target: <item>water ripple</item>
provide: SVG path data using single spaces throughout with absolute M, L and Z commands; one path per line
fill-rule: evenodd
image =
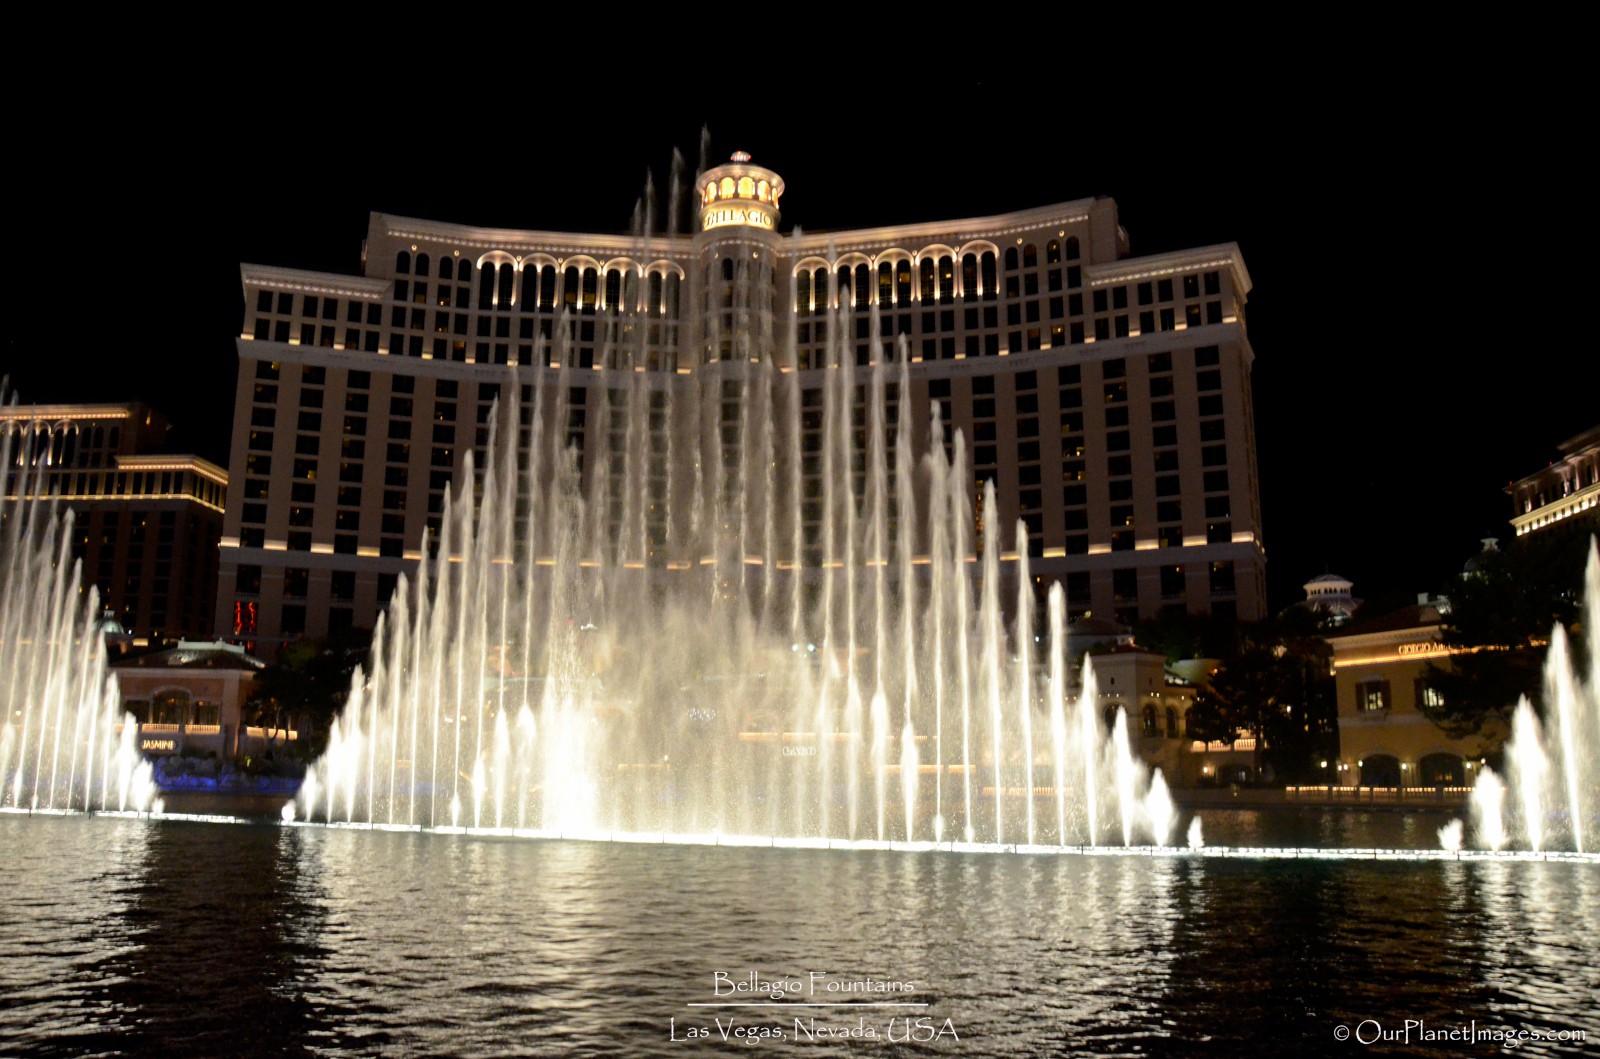
M 1592 958 L 1600 917 L 1600 872 L 1592 865 L 1553 863 L 1151 861 L 1134 858 L 1010 857 L 501 841 L 449 836 L 198 825 L 95 818 L 1 819 L 0 1052 L 7 1055 L 650 1055 L 751 1054 L 750 1046 L 723 1042 L 715 1020 L 744 1027 L 871 1026 L 878 1038 L 801 1041 L 807 1055 L 1351 1054 L 1331 1037 L 1334 1026 L 1370 1019 L 1588 1030 L 1600 984 Z M 715 972 L 770 981 L 909 980 L 911 1009 L 713 1009 Z M 891 1015 L 909 1014 L 952 1025 L 960 1040 L 887 1041 Z M 862 1001 L 863 995 L 819 991 L 810 1001 Z M 693 1027 L 710 1027 L 713 1040 L 684 1040 Z M 1517 1054 L 1563 1054 L 1528 1043 Z

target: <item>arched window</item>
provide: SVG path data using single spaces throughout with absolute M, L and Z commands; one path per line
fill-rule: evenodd
M 877 299 L 880 306 L 887 307 L 893 304 L 894 278 L 893 264 L 883 261 L 878 267 Z
M 1173 707 L 1169 706 L 1165 709 L 1166 731 L 1167 738 L 1178 739 L 1182 734 L 1179 725 L 1178 711 Z
M 190 696 L 186 690 L 166 690 L 155 696 L 151 703 L 150 724 L 185 724 L 189 722 Z
M 556 306 L 557 278 L 557 268 L 552 265 L 545 265 L 539 269 L 538 305 L 543 308 L 553 310 Z
M 495 264 L 487 263 L 480 271 L 480 278 L 478 300 L 478 308 L 483 309 L 488 309 L 494 304 L 495 282 Z
M 605 293 L 604 308 L 614 312 L 623 308 L 623 273 L 618 269 L 611 269 L 605 275 Z
M 1060 243 L 1056 240 L 1050 240 L 1047 245 L 1046 250 L 1046 260 L 1047 264 L 1052 264 L 1059 263 L 1061 259 L 1061 250 Z
M 410 273 L 411 269 L 411 256 L 409 252 L 402 250 L 397 254 L 395 270 L 397 274 L 405 275 Z
M 796 292 L 795 296 L 796 312 L 800 315 L 809 315 L 811 311 L 811 297 L 812 287 L 811 274 L 809 270 L 801 270 L 796 277 Z
M 568 266 L 565 270 L 563 279 L 562 300 L 564 308 L 570 311 L 577 311 L 581 279 L 579 269 L 575 266 Z
M 439 279 L 447 281 L 453 279 L 453 267 L 452 260 L 448 257 L 442 257 L 440 261 L 439 270 Z
M 514 303 L 516 272 L 514 266 L 508 262 L 503 262 L 498 265 L 498 303 L 497 308 L 503 311 L 509 311 Z
M 416 256 L 415 263 L 415 274 L 419 276 L 430 276 L 430 259 L 428 254 L 424 253 L 420 253 Z
M 1421 757 L 1418 762 L 1418 770 L 1421 784 L 1425 786 L 1465 786 L 1465 775 L 1462 758 L 1458 755 L 1446 752 L 1437 752 Z
M 593 268 L 585 268 L 582 273 L 582 284 L 580 300 L 580 311 L 584 313 L 594 313 L 597 304 L 599 279 L 598 269 Z
M 1080 245 L 1078 237 L 1072 236 L 1067 238 L 1066 247 L 1066 258 L 1069 260 L 1076 260 L 1080 258 Z
M 870 284 L 871 278 L 868 266 L 864 263 L 855 267 L 855 307 L 860 310 L 865 310 L 869 304 L 870 294 Z
M 660 272 L 650 273 L 648 289 L 648 311 L 650 315 L 660 315 L 662 310 L 662 302 L 664 282 L 664 277 Z
M 1022 256 L 1022 265 L 1026 268 L 1037 268 L 1038 260 L 1037 250 L 1034 244 L 1029 243 L 1023 247 Z
M 996 255 L 992 252 L 985 252 L 981 258 L 981 283 L 982 299 L 987 300 L 995 300 L 998 292 L 996 278 Z
M 663 313 L 671 320 L 677 317 L 680 292 L 680 279 L 676 273 L 670 273 L 666 276 L 664 296 L 665 300 Z
M 1159 735 L 1157 723 L 1157 712 L 1154 705 L 1146 705 L 1143 710 L 1143 733 L 1145 737 L 1153 738 Z
M 725 199 L 733 197 L 735 193 L 735 180 L 731 177 L 723 177 L 720 183 L 720 197 Z
M 906 306 L 912 302 L 912 290 L 911 263 L 905 259 L 897 263 L 895 271 L 896 299 L 897 305 Z
M 919 295 L 922 302 L 929 305 L 936 300 L 938 295 L 937 286 L 937 262 L 930 258 L 924 258 L 919 264 Z
M 963 301 L 975 301 L 979 296 L 979 264 L 977 255 L 970 253 L 962 255 L 962 283 Z
M 1015 272 L 1019 265 L 1018 252 L 1015 246 L 1007 248 L 1005 252 L 1005 269 L 1009 272 Z

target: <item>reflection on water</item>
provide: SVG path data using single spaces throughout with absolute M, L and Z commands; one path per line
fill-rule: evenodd
M 911 981 L 913 1013 L 960 1034 L 929 1044 L 847 1041 L 804 1043 L 805 1054 L 1156 1055 L 1350 1054 L 1361 1046 L 1333 1039 L 1335 1026 L 1373 1020 L 1599 1031 L 1600 972 L 1591 965 L 1600 928 L 1600 868 L 1568 863 L 1346 862 L 937 855 L 502 841 L 457 837 L 110 820 L 0 817 L 0 1054 L 477 1055 L 696 1055 L 725 1048 L 670 1038 L 719 1019 L 792 1030 L 796 1013 L 824 1024 L 886 1028 L 895 1009 L 706 1009 L 687 1006 L 716 1000 L 712 976 Z M 1322 844 L 1354 844 L 1357 814 L 1315 814 L 1271 822 Z M 1207 814 L 1207 831 L 1252 828 L 1245 814 Z M 1435 1056 L 1475 1050 L 1414 1042 L 1409 1053 Z M 1559 1054 L 1562 1049 L 1523 1042 L 1516 1054 Z M 1371 827 L 1408 827 L 1391 813 Z

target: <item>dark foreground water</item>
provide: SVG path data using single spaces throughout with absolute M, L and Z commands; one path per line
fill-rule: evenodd
M 1600 1053 L 1600 866 L 1575 863 L 1319 862 L 880 853 L 614 845 L 131 820 L 0 816 L 0 1055 L 844 1055 L 1540 1055 Z M 766 992 L 728 991 L 754 974 L 791 1004 L 869 1003 L 898 1007 L 704 1007 L 767 1002 Z M 1587 1031 L 1588 1043 L 1459 1039 L 1474 1028 L 1499 1035 Z M 1355 817 L 1301 817 L 1299 827 L 1349 838 Z M 839 991 L 869 981 L 910 985 L 911 992 Z M 1256 828 L 1246 816 L 1215 827 Z M 1415 826 L 1380 817 L 1376 829 Z

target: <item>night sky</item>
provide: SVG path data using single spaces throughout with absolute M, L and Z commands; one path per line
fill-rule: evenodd
M 240 261 L 356 274 L 369 210 L 487 226 L 625 232 L 649 168 L 663 191 L 674 146 L 695 167 L 703 124 L 712 131 L 712 165 L 741 148 L 786 178 L 783 225 L 814 231 L 970 217 L 1100 195 L 1116 198 L 1136 255 L 1237 240 L 1255 284 L 1248 304 L 1269 581 L 1274 609 L 1300 598 L 1300 583 L 1329 569 L 1355 580 L 1357 595 L 1377 602 L 1441 588 L 1487 535 L 1509 536 L 1507 483 L 1550 462 L 1559 442 L 1600 421 L 1594 339 L 1574 333 L 1591 296 L 1549 253 L 1577 237 L 1576 177 L 1549 159 L 1545 132 L 1458 87 L 1413 97 L 1309 91 L 1301 83 L 1166 83 L 1144 95 L 1042 93 L 1033 102 L 979 109 L 962 101 L 1007 96 L 993 84 L 972 85 L 928 107 L 916 95 L 765 97 L 766 106 L 741 110 L 687 103 L 692 91 L 563 104 L 567 117 L 528 123 L 523 99 L 504 117 L 470 117 L 487 109 L 469 92 L 437 106 L 424 86 L 408 104 L 383 94 L 337 96 L 332 106 L 270 93 L 229 98 L 226 123 L 162 109 L 135 91 L 88 116 L 35 111 L 12 130 L 24 190 L 14 199 L 3 371 L 24 401 L 147 400 L 175 422 L 171 445 L 226 464 L 241 305 Z M 1244 101 L 1266 97 L 1297 117 L 1264 121 Z

